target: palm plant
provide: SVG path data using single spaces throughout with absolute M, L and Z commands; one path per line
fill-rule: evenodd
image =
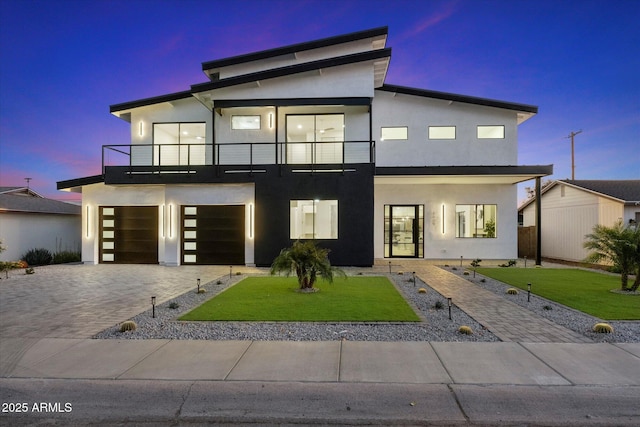
M 621 276 L 621 290 L 628 291 L 628 278 L 630 273 L 634 273 L 638 260 L 638 240 L 640 237 L 635 237 L 636 241 L 634 245 L 634 235 L 638 234 L 637 229 L 633 229 L 629 227 L 624 227 L 623 223 L 620 219 L 611 227 L 607 227 L 599 224 L 593 227 L 593 232 L 585 236 L 584 247 L 592 251 L 585 260 L 586 262 L 597 263 L 601 261 L 607 261 L 611 263 L 620 270 Z
M 270 274 L 283 273 L 288 277 L 293 271 L 297 276 L 300 289 L 313 289 L 315 283 L 319 276 L 331 283 L 335 274 L 345 276 L 345 273 L 340 269 L 331 266 L 328 256 L 329 250 L 318 247 L 314 241 L 297 241 L 289 248 L 284 248 L 274 260 L 271 266 Z

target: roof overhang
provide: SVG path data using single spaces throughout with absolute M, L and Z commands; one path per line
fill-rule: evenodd
M 381 87 L 377 88 L 377 90 L 414 96 L 444 100 L 451 103 L 456 102 L 478 105 L 515 111 L 517 114 L 517 123 L 520 124 L 538 113 L 538 107 L 536 106 L 491 99 L 470 96 L 409 87 L 385 84 Z
M 237 86 L 245 84 L 253 84 L 260 85 L 260 81 L 312 72 L 319 72 L 323 69 L 366 62 L 372 62 L 375 76 L 374 86 L 378 87 L 383 84 L 391 54 L 391 48 L 385 48 L 372 51 L 347 55 L 314 61 L 256 72 L 204 83 L 191 85 L 191 93 L 205 105 L 212 109 L 212 91 L 223 88 Z
M 82 186 L 105 182 L 104 181 L 104 175 L 96 175 L 92 176 L 74 179 L 62 181 L 57 181 L 57 189 L 59 190 L 71 192 L 82 193 Z
M 553 165 L 537 165 L 531 166 L 437 166 L 415 167 L 377 167 L 374 182 L 378 184 L 456 184 L 460 185 L 497 184 L 513 185 L 533 179 L 553 174 Z
M 388 28 L 385 26 L 367 30 L 306 42 L 276 48 L 222 59 L 210 61 L 202 63 L 202 69 L 205 74 L 210 77 L 218 72 L 221 68 L 256 61 L 288 55 L 294 55 L 299 52 L 333 46 L 364 39 L 371 39 L 372 46 L 377 49 L 385 46 L 388 32 Z

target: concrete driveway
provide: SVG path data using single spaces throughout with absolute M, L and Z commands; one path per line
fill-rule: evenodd
M 87 338 L 104 329 L 150 308 L 152 296 L 156 296 L 157 305 L 196 287 L 198 277 L 203 284 L 229 273 L 229 266 L 191 266 L 169 267 L 154 265 L 55 265 L 57 266 L 36 267 L 34 275 L 25 275 L 22 270 L 11 271 L 9 279 L 1 278 L 0 283 L 0 338 Z M 258 270 L 238 265 L 233 271 L 249 272 Z

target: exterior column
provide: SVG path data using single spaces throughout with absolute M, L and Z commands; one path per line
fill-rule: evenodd
M 536 251 L 536 265 L 541 266 L 541 203 L 541 177 L 536 177 L 536 214 Z

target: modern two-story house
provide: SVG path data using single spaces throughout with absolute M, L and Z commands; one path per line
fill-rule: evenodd
M 58 189 L 82 192 L 84 263 L 158 263 L 167 265 L 224 264 L 270 265 L 277 253 L 299 239 L 314 239 L 329 250 L 333 265 L 369 266 L 382 257 L 515 259 L 517 251 L 517 183 L 552 174 L 552 165 L 517 166 L 517 126 L 538 112 L 533 106 L 385 84 L 392 49 L 385 46 L 388 28 L 384 27 L 202 63 L 207 80 L 181 92 L 112 105 L 110 113 L 130 124 L 131 139 L 128 143 L 103 146 L 102 174 L 58 182 Z

